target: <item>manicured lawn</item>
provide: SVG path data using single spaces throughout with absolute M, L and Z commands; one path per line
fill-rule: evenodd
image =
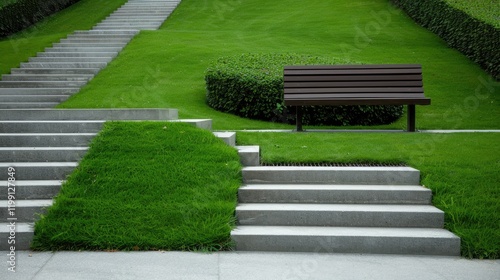
M 500 2 L 496 0 L 477 0 L 473 1 L 467 0 L 444 0 L 452 6 L 465 12 L 471 15 L 476 18 L 484 21 L 491 24 L 496 27 L 500 29 L 500 22 L 499 18 L 500 10 Z
M 10 68 L 17 68 L 21 62 L 27 61 L 29 57 L 36 56 L 36 53 L 42 51 L 66 36 L 76 30 L 87 30 L 102 20 L 119 7 L 128 1 L 126 0 L 81 0 L 81 1 L 49 17 L 29 28 L 23 31 L 6 38 L 0 39 L 0 74 L 5 74 L 10 73 Z
M 219 57 L 244 53 L 267 53 L 271 52 L 292 53 L 344 58 L 369 63 L 419 63 L 423 65 L 425 93 L 432 99 L 432 105 L 417 107 L 417 128 L 500 128 L 500 95 L 493 92 L 498 90 L 498 83 L 485 88 L 481 81 L 490 79 L 480 68 L 458 52 L 449 48 L 441 39 L 425 29 L 418 26 L 405 15 L 389 6 L 386 0 L 331 1 L 317 0 L 308 1 L 306 10 L 303 1 L 294 0 L 278 1 L 218 1 L 184 0 L 159 31 L 143 32 L 135 38 L 116 60 L 78 94 L 59 107 L 64 108 L 99 107 L 171 107 L 179 109 L 182 118 L 213 118 L 215 129 L 291 128 L 291 126 L 246 120 L 216 111 L 206 106 L 204 73 L 209 63 Z M 389 127 L 399 129 L 406 126 L 404 118 Z M 478 96 L 474 95 L 478 88 Z
M 210 132 L 198 129 L 186 124 L 174 123 L 129 123 L 114 122 L 106 124 L 105 128 L 93 142 L 90 150 L 74 173 L 69 178 L 46 216 L 36 223 L 33 250 L 156 250 L 224 250 L 230 246 L 229 234 L 235 223 L 233 215 L 236 204 L 236 193 L 241 181 L 239 158 L 235 149 L 228 146 Z

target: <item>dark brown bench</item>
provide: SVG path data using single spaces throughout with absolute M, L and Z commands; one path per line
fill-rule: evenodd
M 302 131 L 302 106 L 323 105 L 408 105 L 407 131 L 415 132 L 415 105 L 430 105 L 430 99 L 424 96 L 421 65 L 412 65 L 347 65 L 325 66 L 285 66 L 284 71 L 284 105 L 296 106 L 297 117 L 296 121 L 297 131 Z

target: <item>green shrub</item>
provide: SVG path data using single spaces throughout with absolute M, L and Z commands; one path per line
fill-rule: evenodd
M 26 28 L 46 17 L 71 5 L 81 0 L 19 0 L 6 5 L 0 8 L 0 37 L 4 37 L 10 35 Z
M 440 0 L 422 0 L 418 1 L 410 0 L 392 0 L 393 3 L 402 9 L 419 24 L 435 33 L 444 40 L 452 47 L 458 50 L 480 65 L 484 69 L 493 75 L 496 80 L 500 80 L 500 53 L 499 49 L 500 43 L 500 30 L 491 24 L 472 17 L 465 12 L 451 6 L 447 3 Z
M 205 77 L 207 89 L 207 102 L 209 106 L 219 111 L 226 112 L 247 118 L 286 123 L 293 123 L 295 119 L 295 106 L 284 106 L 283 93 L 283 66 L 288 65 L 315 65 L 360 64 L 342 60 L 292 54 L 245 54 L 240 56 L 220 58 L 208 68 Z M 304 110 L 303 124 L 312 125 L 369 125 L 388 124 L 400 118 L 403 113 L 403 106 L 306 106 Z

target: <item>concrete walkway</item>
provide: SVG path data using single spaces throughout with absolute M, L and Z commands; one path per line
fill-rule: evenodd
M 16 273 L 8 272 L 8 263 L 3 261 L 0 270 L 0 279 L 72 280 L 85 279 L 187 279 L 216 279 L 220 280 L 269 279 L 330 279 L 338 280 L 347 279 L 406 279 L 456 279 L 469 279 L 495 280 L 500 279 L 500 260 L 468 260 L 456 257 L 440 257 L 385 255 L 327 254 L 301 253 L 264 253 L 242 252 L 201 253 L 179 252 L 96 252 L 39 252 L 17 251 L 16 256 Z M 7 259 L 7 252 L 0 252 L 4 259 Z

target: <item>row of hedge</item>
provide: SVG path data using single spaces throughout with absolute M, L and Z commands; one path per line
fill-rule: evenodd
M 342 60 L 291 54 L 245 54 L 240 56 L 221 58 L 207 69 L 205 77 L 207 92 L 206 100 L 209 106 L 219 111 L 225 112 L 247 118 L 291 124 L 295 122 L 295 106 L 285 106 L 283 94 L 283 69 L 285 65 L 344 64 L 360 64 Z M 393 122 L 403 115 L 403 106 L 306 106 L 304 110 L 303 123 L 309 125 L 372 125 L 387 124 Z
M 500 43 L 500 30 L 492 25 L 472 17 L 466 13 L 449 5 L 449 4 L 441 0 L 391 0 L 394 4 L 402 9 L 419 24 L 435 33 L 448 43 L 452 47 L 458 50 L 480 65 L 484 69 L 491 74 L 496 80 L 500 80 L 500 53 L 499 49 Z
M 0 8 L 0 37 L 5 37 L 20 31 L 30 26 L 46 17 L 67 7 L 81 0 L 19 0 Z

